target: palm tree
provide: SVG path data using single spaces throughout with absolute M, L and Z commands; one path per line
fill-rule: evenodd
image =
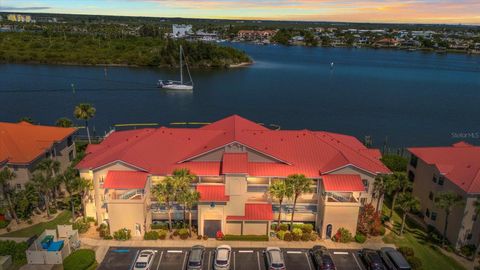
M 65 172 L 60 175 L 59 176 L 61 182 L 64 183 L 66 189 L 70 196 L 70 202 L 72 210 L 72 218 L 74 222 L 75 220 L 75 210 L 74 195 L 79 194 L 87 188 L 89 187 L 90 183 L 89 181 L 83 178 L 79 177 L 76 170 L 72 167 L 68 167 L 65 171 Z
M 280 228 L 282 206 L 284 199 L 291 197 L 292 197 L 292 190 L 288 188 L 285 182 L 280 180 L 273 183 L 269 188 L 269 195 L 274 199 L 278 200 L 279 204 L 279 210 L 277 226 L 277 230 L 281 229 Z
M 171 231 L 172 230 L 171 205 L 175 197 L 175 188 L 174 181 L 172 177 L 166 177 L 163 181 L 157 184 L 152 187 L 152 193 L 159 203 L 163 203 L 167 209 L 169 226 L 169 231 Z
M 185 195 L 190 191 L 190 187 L 191 183 L 195 180 L 196 176 L 189 171 L 191 170 L 184 168 L 180 169 L 175 169 L 172 174 L 172 177 L 174 181 L 175 196 L 174 200 L 179 202 L 183 204 L 183 221 L 185 224 L 186 216 L 186 210 Z
M 74 117 L 79 120 L 84 120 L 85 122 L 89 144 L 91 144 L 91 140 L 89 130 L 88 123 L 89 119 L 93 118 L 95 114 L 96 110 L 91 104 L 85 103 L 81 103 L 75 107 L 74 112 Z
M 19 221 L 11 200 L 10 193 L 11 189 L 10 185 L 10 181 L 14 179 L 16 177 L 15 173 L 11 171 L 8 167 L 6 167 L 1 171 L 0 172 L 0 185 L 2 189 L 2 192 L 3 198 L 7 200 L 8 207 L 10 214 L 15 220 L 18 225 Z
M 51 187 L 55 206 L 57 206 L 57 202 L 56 200 L 58 187 L 61 183 L 57 177 L 58 172 L 59 174 L 60 168 L 60 162 L 49 158 L 45 158 L 47 159 L 44 159 L 37 165 L 36 170 L 43 172 L 47 182 L 49 183 L 49 187 Z
M 311 180 L 307 178 L 302 174 L 295 174 L 288 176 L 286 180 L 285 180 L 287 187 L 288 190 L 290 188 L 293 199 L 293 206 L 291 219 L 290 223 L 290 227 L 292 230 L 295 211 L 296 204 L 298 199 L 301 195 L 310 191 L 310 188 Z
M 376 211 L 379 212 L 380 204 L 383 198 L 387 191 L 387 188 L 389 184 L 391 176 L 389 175 L 382 174 L 375 177 L 374 186 L 374 193 L 377 200 L 376 205 Z
M 192 209 L 195 204 L 197 204 L 200 199 L 200 193 L 194 190 L 190 190 L 183 194 L 183 195 L 185 206 L 188 210 L 189 216 L 189 228 L 190 238 L 192 235 Z
M 402 220 L 400 232 L 399 234 L 402 235 L 404 230 L 405 222 L 407 214 L 416 211 L 418 211 L 420 207 L 420 203 L 419 200 L 410 193 L 402 193 L 399 195 L 397 208 L 401 210 L 402 212 Z
M 60 118 L 57 120 L 55 125 L 59 127 L 65 127 L 63 128 L 73 127 L 73 123 L 71 119 L 64 117 L 62 118 Z
M 456 193 L 452 191 L 447 191 L 443 192 L 438 192 L 435 197 L 435 206 L 443 210 L 445 214 L 445 219 L 444 228 L 443 232 L 442 245 L 444 245 L 446 237 L 447 232 L 449 215 L 451 214 L 451 212 L 455 207 L 464 205 L 464 201 L 463 197 Z
M 391 221 L 395 207 L 395 206 L 398 195 L 402 192 L 403 194 L 410 186 L 411 188 L 411 183 L 408 178 L 405 172 L 395 172 L 391 175 L 390 179 L 387 183 L 387 194 L 388 194 L 393 197 L 392 198 L 392 202 L 389 217 Z
M 36 171 L 35 173 L 34 171 L 32 178 L 32 182 L 38 192 L 42 196 L 44 201 L 47 214 L 47 217 L 50 217 L 50 211 L 49 207 L 50 203 L 50 198 L 51 186 L 52 184 L 51 179 L 47 178 L 44 173 L 40 171 Z

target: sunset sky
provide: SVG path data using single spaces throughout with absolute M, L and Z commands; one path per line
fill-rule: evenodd
M 0 0 L 0 11 L 7 12 L 37 12 L 60 13 L 118 15 L 166 17 L 212 18 L 237 19 L 292 20 L 319 21 L 377 22 L 433 23 L 468 24 L 480 24 L 480 0 L 354 0 L 231 0 L 69 0 Z

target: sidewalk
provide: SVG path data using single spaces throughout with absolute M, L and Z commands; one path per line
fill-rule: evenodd
M 309 249 L 316 245 L 322 245 L 330 249 L 359 249 L 366 248 L 377 249 L 388 246 L 393 247 L 395 246 L 391 244 L 384 244 L 381 240 L 371 239 L 363 244 L 355 243 L 357 242 L 345 243 L 347 244 L 333 242 L 330 240 L 322 240 L 303 242 L 304 241 L 290 242 L 275 239 L 268 241 L 218 241 L 214 239 L 202 240 L 130 240 L 126 241 L 108 240 L 95 239 L 84 237 L 80 237 L 82 244 L 87 246 L 98 247 L 96 250 L 96 256 L 99 263 L 102 261 L 109 247 L 167 247 L 188 248 L 197 245 L 202 245 L 208 248 L 213 248 L 224 243 L 234 248 L 262 248 L 270 246 L 274 246 L 282 248 L 288 248 Z

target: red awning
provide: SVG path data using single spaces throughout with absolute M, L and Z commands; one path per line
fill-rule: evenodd
M 106 178 L 104 182 L 104 188 L 117 189 L 144 189 L 148 178 L 148 173 L 135 171 L 109 171 Z
M 273 214 L 272 205 L 270 204 L 245 204 L 245 215 L 243 216 L 227 216 L 227 220 L 256 220 L 269 221 L 273 220 Z
M 248 154 L 246 153 L 224 153 L 223 155 L 222 166 L 222 173 L 225 174 L 247 174 L 248 172 Z
M 355 175 L 353 174 L 349 175 L 343 174 L 333 174 L 331 175 L 323 175 L 322 177 L 324 189 L 327 192 L 361 192 L 366 190 L 359 175 Z
M 200 201 L 203 202 L 225 202 L 229 201 L 229 196 L 225 196 L 225 186 L 223 185 L 197 185 L 196 189 L 200 194 Z

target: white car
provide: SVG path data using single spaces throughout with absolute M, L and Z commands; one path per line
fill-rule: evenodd
M 151 265 L 152 266 L 156 253 L 156 251 L 152 250 L 142 250 L 138 256 L 135 262 L 133 270 L 150 270 Z
M 217 247 L 215 251 L 214 266 L 214 270 L 227 270 L 230 268 L 231 252 L 231 247 L 227 245 L 222 245 Z

